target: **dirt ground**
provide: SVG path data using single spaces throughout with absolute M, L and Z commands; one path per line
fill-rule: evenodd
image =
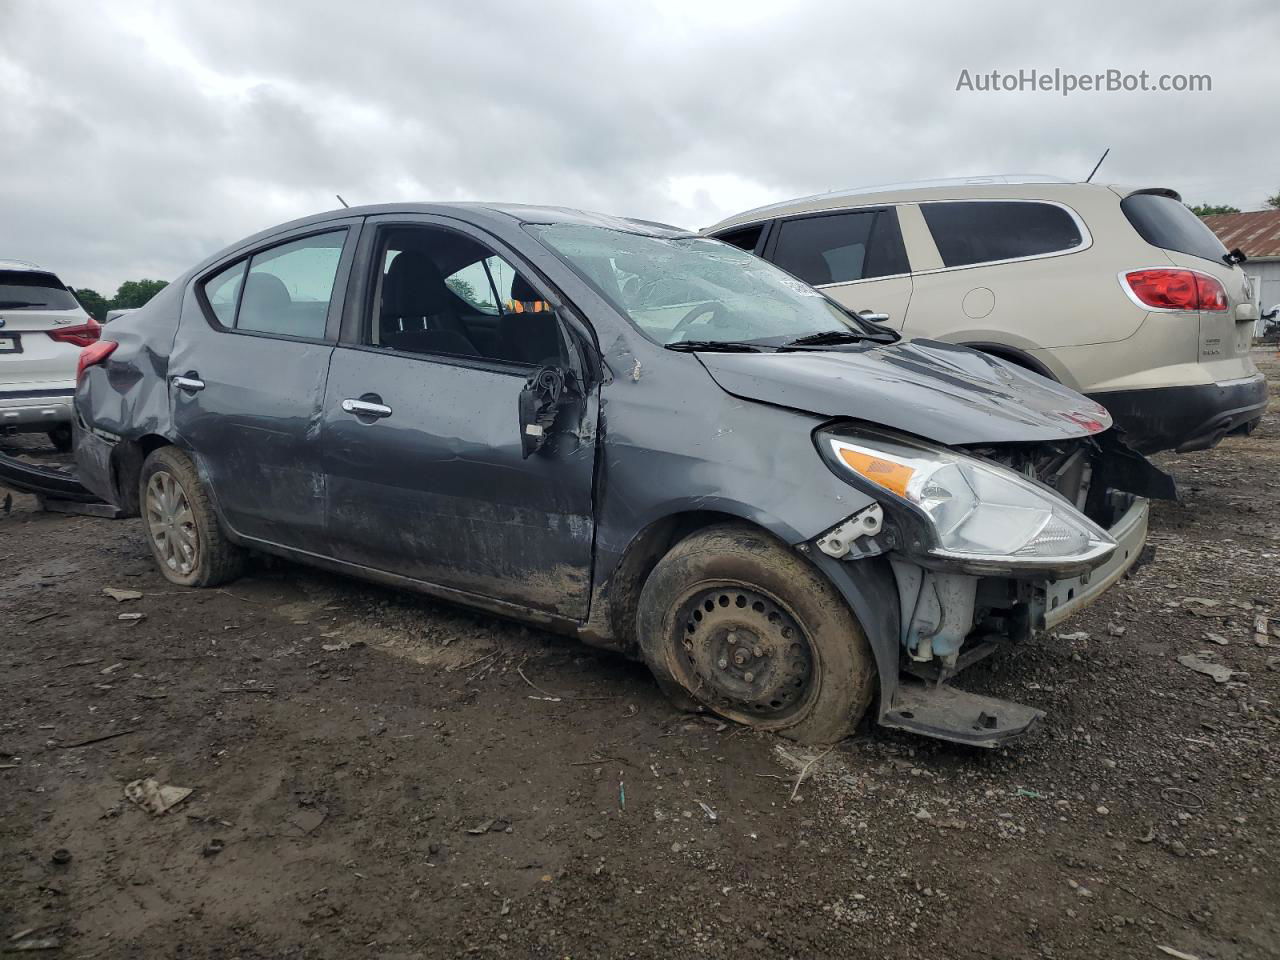
M 63 957 L 277 958 L 559 957 L 1222 958 L 1280 957 L 1280 840 L 1277 731 L 1280 714 L 1280 399 L 1258 433 L 1207 452 L 1162 458 L 1182 484 L 1184 502 L 1154 507 L 1155 560 L 1057 632 L 963 675 L 960 685 L 1045 708 L 1045 728 L 1004 750 L 986 752 L 870 729 L 825 754 L 672 710 L 640 666 L 519 625 L 290 565 L 263 562 L 226 590 L 190 591 L 168 585 L 151 565 L 139 523 L 38 513 L 33 498 L 15 495 L 0 524 L 0 951 L 43 948 Z M 154 817 L 125 799 L 125 784 L 145 776 L 194 791 L 171 811 Z M 1178 656 L 1200 653 L 1235 672 L 1223 683 L 1178 663 Z M 104 587 L 142 592 L 141 599 L 113 600 Z M 1265 358 L 1277 398 L 1280 365 Z

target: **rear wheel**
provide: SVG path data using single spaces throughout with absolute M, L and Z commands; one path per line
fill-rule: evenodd
M 71 426 L 67 425 L 61 425 L 47 432 L 48 439 L 54 447 L 57 452 L 64 453 L 69 452 L 72 448 L 73 442 Z
M 815 570 L 769 534 L 746 525 L 728 524 L 702 530 L 676 545 L 654 568 L 641 593 L 638 634 L 644 656 L 663 690 L 676 693 L 678 702 L 688 697 L 725 718 L 808 743 L 831 743 L 851 733 L 871 703 L 875 674 L 874 659 L 865 635 L 840 594 Z
M 149 455 L 143 464 L 140 479 L 140 501 L 149 545 L 162 574 L 173 583 L 186 586 L 214 586 L 235 579 L 243 571 L 244 553 L 227 539 L 220 528 L 208 496 L 189 457 L 175 447 L 162 447 Z

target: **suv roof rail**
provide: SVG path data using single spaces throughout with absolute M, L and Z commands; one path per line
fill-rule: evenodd
M 0 258 L 0 268 L 17 267 L 24 267 L 39 270 L 44 269 L 34 262 L 13 258 Z
M 1062 184 L 1074 182 L 1061 177 L 1039 174 L 997 174 L 962 177 L 928 179 L 869 185 L 858 187 L 845 188 L 787 200 L 758 207 L 734 215 L 734 219 L 785 207 L 798 203 L 858 196 L 868 194 L 915 189 L 964 185 L 1031 184 Z

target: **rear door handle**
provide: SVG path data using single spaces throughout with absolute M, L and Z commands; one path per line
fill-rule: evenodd
M 172 384 L 178 388 L 191 393 L 197 392 L 205 388 L 205 383 L 197 377 L 186 375 L 176 375 L 171 378 Z
M 391 416 L 393 411 L 390 406 L 377 402 L 373 402 L 361 399 L 348 398 L 343 400 L 340 408 L 345 412 L 361 417 L 383 418 Z

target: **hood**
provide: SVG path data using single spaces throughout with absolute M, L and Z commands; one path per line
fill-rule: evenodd
M 840 350 L 763 353 L 697 353 L 701 362 L 722 389 L 734 396 L 820 415 L 860 420 L 948 445 L 1052 441 L 1097 434 L 1113 423 L 1105 408 L 1068 388 L 1032 372 L 973 349 L 935 341 L 915 340 L 886 345 L 864 343 Z

